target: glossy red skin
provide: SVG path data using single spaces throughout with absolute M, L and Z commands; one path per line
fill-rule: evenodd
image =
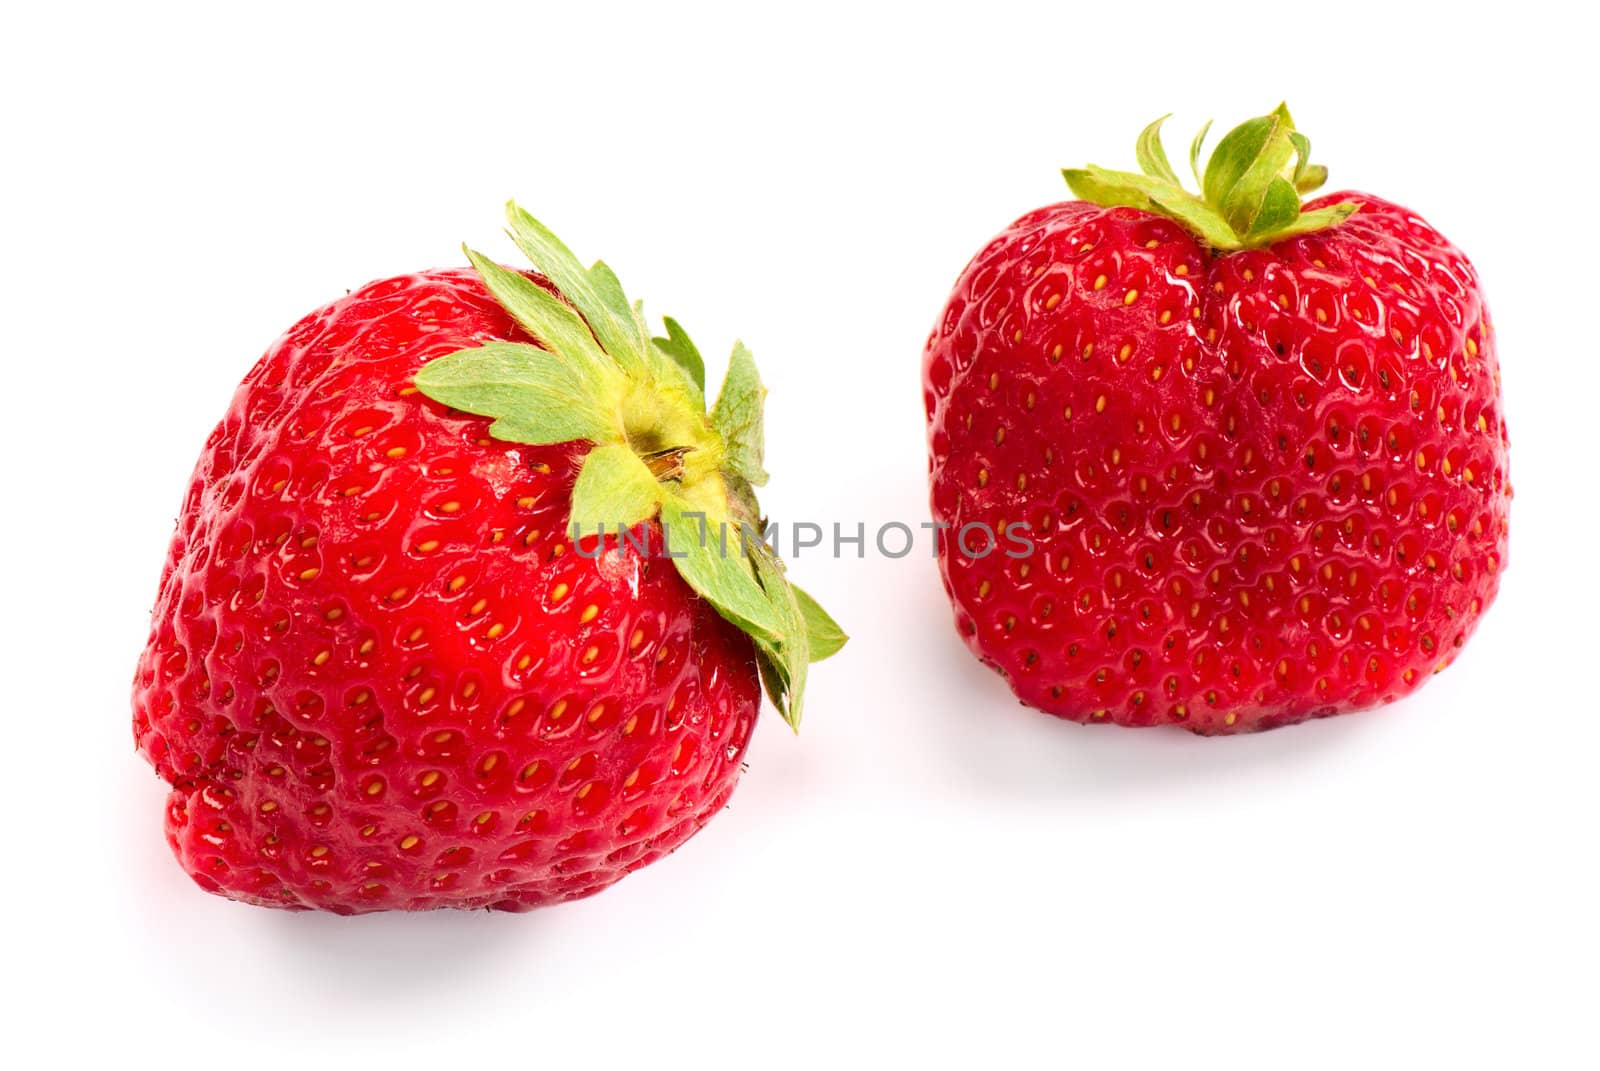
M 760 699 L 752 644 L 689 590 L 670 563 L 629 549 L 586 558 L 569 546 L 567 504 L 581 451 L 576 445 L 536 448 L 490 439 L 487 420 L 453 412 L 415 392 L 411 379 L 426 360 L 492 339 L 529 341 L 467 270 L 438 270 L 376 282 L 308 316 L 276 342 L 246 378 L 200 457 L 179 520 L 132 694 L 137 746 L 172 786 L 165 827 L 176 857 L 202 888 L 254 904 L 346 912 L 447 907 L 516 910 L 587 896 L 675 849 L 723 806 L 733 790 Z
M 1030 523 L 1033 555 L 967 557 L 945 538 L 939 560 L 958 628 L 975 654 L 1004 675 L 1022 702 L 1067 719 L 1138 726 L 1178 724 L 1200 733 L 1243 732 L 1374 706 L 1407 694 L 1452 660 L 1495 595 L 1507 550 L 1507 448 L 1493 335 L 1475 271 L 1461 253 L 1412 212 L 1362 193 L 1340 192 L 1307 207 L 1354 199 L 1363 207 L 1341 226 L 1260 249 L 1213 257 L 1178 223 L 1131 209 L 1067 202 L 1028 213 L 996 238 L 965 269 L 928 343 L 923 361 L 934 521 L 952 525 Z

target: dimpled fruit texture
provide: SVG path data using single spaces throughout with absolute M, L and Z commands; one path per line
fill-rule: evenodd
M 181 865 L 207 890 L 256 904 L 347 912 L 463 906 L 518 910 L 592 894 L 676 848 L 725 804 L 735 784 L 760 697 L 750 641 L 689 590 L 670 563 L 615 549 L 597 560 L 575 552 L 566 536 L 576 447 L 528 447 L 488 438 L 488 420 L 455 413 L 417 394 L 411 379 L 425 360 L 490 340 L 528 340 L 467 270 L 441 270 L 376 282 L 303 319 L 250 372 L 200 457 L 179 519 L 133 692 L 137 746 L 171 787 L 165 826 Z
M 961 634 L 1025 703 L 1073 721 L 1183 725 L 1202 734 L 1260 729 L 1376 705 L 1406 694 L 1453 659 L 1494 596 L 1505 561 L 1510 487 L 1493 336 L 1475 272 L 1464 256 L 1414 213 L 1365 194 L 1337 193 L 1306 207 L 1356 200 L 1363 207 L 1337 228 L 1215 257 L 1176 222 L 1130 209 L 1065 202 L 1024 216 L 988 245 L 963 273 L 925 350 L 933 519 L 953 527 L 1031 525 L 1032 554 L 1004 535 L 988 556 L 982 529 L 941 541 L 941 569 Z

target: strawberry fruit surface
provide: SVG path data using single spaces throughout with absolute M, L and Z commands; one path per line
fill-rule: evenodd
M 1454 659 L 1494 597 L 1506 559 L 1510 483 L 1495 339 L 1474 267 L 1417 214 L 1368 194 L 1347 192 L 1300 203 L 1326 176 L 1283 107 L 1224 136 L 1201 175 L 1198 137 L 1190 156 L 1202 194 L 1184 191 L 1159 143 L 1160 120 L 1139 137 L 1140 175 L 1089 167 L 1064 173 L 1078 199 L 1029 212 L 990 242 L 964 270 L 926 346 L 923 364 L 934 522 L 948 526 L 940 545 L 941 572 L 964 641 L 1029 705 L 1073 721 L 1182 726 L 1201 733 L 1242 732 L 1369 707 L 1404 696 Z
M 133 692 L 137 746 L 170 785 L 166 834 L 181 864 L 204 889 L 255 904 L 345 912 L 463 906 L 517 910 L 587 896 L 675 849 L 729 801 L 758 712 L 762 679 L 785 718 L 798 723 L 806 664 L 837 649 L 844 637 L 761 544 L 730 554 L 668 522 L 685 514 L 735 526 L 757 515 L 752 485 L 761 483 L 761 386 L 748 352 L 736 346 L 725 386 L 708 413 L 700 355 L 675 323 L 654 340 L 604 263 L 586 269 L 537 221 L 511 206 L 511 234 L 545 275 L 510 271 L 468 251 L 476 269 L 432 270 L 373 283 L 309 315 L 275 343 L 245 379 L 201 455 L 182 508 Z

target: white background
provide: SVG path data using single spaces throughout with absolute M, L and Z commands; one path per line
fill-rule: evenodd
M 5 560 L 4 969 L 15 987 L 0 1045 L 45 1066 L 75 1053 L 141 1066 L 746 1067 L 859 1063 L 1037 1067 L 1597 1066 L 1596 781 L 1600 734 L 1594 674 L 1597 269 L 1592 34 L 1534 2 L 1411 14 L 1404 5 L 985 3 L 952 9 L 811 4 L 670 14 L 581 4 L 377 6 L 216 5 L 163 13 L 20 4 L 0 25 Z M 1056 169 L 1084 161 L 1131 167 L 1133 135 L 1167 110 L 1175 159 L 1207 116 L 1225 127 L 1287 98 L 1333 179 L 1413 206 L 1470 253 L 1485 280 L 1500 340 L 1516 488 L 1510 569 L 1499 601 L 1455 667 L 1395 708 L 1246 738 L 1078 728 L 1026 710 L 958 644 L 932 561 L 801 558 L 793 569 L 855 635 L 848 652 L 816 671 L 800 739 L 766 716 L 732 807 L 681 852 L 592 900 L 527 916 L 446 913 L 350 919 L 252 909 L 199 893 L 169 857 L 160 832 L 164 788 L 132 747 L 127 694 L 172 521 L 195 454 L 241 376 L 273 337 L 310 309 L 372 278 L 459 261 L 463 238 L 510 260 L 500 205 L 513 195 L 718 355 L 743 336 L 769 383 L 767 508 L 777 517 L 873 523 L 926 517 L 919 350 L 956 273 L 989 236 L 1027 209 L 1066 197 Z

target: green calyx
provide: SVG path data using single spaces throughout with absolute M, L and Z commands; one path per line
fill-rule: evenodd
M 1272 113 L 1240 123 L 1217 143 L 1202 174 L 1198 161 L 1210 123 L 1204 126 L 1191 144 L 1190 165 L 1201 191 L 1198 195 L 1185 190 L 1167 158 L 1159 135 L 1165 116 L 1149 124 L 1137 139 L 1136 156 L 1142 174 L 1114 171 L 1091 165 L 1062 172 L 1075 196 L 1102 206 L 1129 206 L 1171 218 L 1183 224 L 1212 248 L 1223 251 L 1262 247 L 1285 238 L 1337 225 L 1357 210 L 1358 204 L 1345 202 L 1302 213 L 1301 198 L 1326 182 L 1327 168 L 1310 163 L 1310 140 L 1295 128 L 1287 106 L 1281 103 Z
M 808 664 L 835 654 L 847 637 L 813 599 L 790 582 L 772 547 L 762 537 L 765 527 L 753 489 L 766 483 L 762 414 L 765 392 L 749 350 L 736 342 L 720 392 L 707 411 L 704 359 L 678 323 L 665 317 L 666 336 L 652 338 L 639 303 L 630 304 L 614 273 L 601 261 L 586 268 L 545 226 L 513 203 L 507 206 L 510 236 L 556 292 L 467 248 L 466 254 L 491 294 L 538 343 L 492 342 L 430 360 L 415 376 L 419 391 L 443 405 L 494 419 L 489 434 L 505 441 L 539 445 L 579 442 L 591 444 L 573 487 L 570 512 L 574 538 L 629 534 L 648 522 L 659 522 L 658 544 L 691 588 L 754 640 L 765 689 L 785 720 L 798 729 Z

